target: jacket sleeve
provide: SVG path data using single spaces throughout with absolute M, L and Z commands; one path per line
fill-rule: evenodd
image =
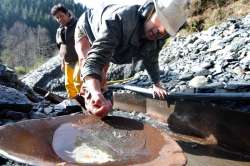
M 101 80 L 102 78 L 102 69 L 103 69 L 105 65 L 109 64 L 116 48 L 119 44 L 122 32 L 121 29 L 121 23 L 118 18 L 114 18 L 114 19 L 105 20 L 101 25 L 97 35 L 95 35 L 96 37 L 95 41 L 92 44 L 90 51 L 88 52 L 88 56 L 83 66 L 81 73 L 83 78 L 89 75 L 91 75 Z
M 158 58 L 159 58 L 159 52 L 162 47 L 164 43 L 164 41 L 162 41 L 158 40 L 160 41 L 155 41 L 152 43 L 150 43 L 150 45 L 152 47 L 147 46 L 149 43 L 145 44 L 145 46 L 147 51 L 144 54 L 143 63 L 148 73 L 150 79 L 154 84 L 159 82 L 160 80 L 160 74 Z M 147 50 L 149 47 L 150 48 L 154 48 L 150 50 Z M 153 47 L 152 46 L 153 44 Z
M 160 80 L 159 64 L 158 61 L 158 51 L 153 51 L 155 52 L 149 52 L 150 55 L 145 57 L 143 61 L 144 66 L 148 73 L 150 80 L 154 83 L 158 83 Z

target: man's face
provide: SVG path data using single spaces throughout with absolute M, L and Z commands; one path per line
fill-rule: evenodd
M 154 13 L 149 20 L 146 21 L 144 25 L 144 29 L 145 35 L 148 40 L 154 40 L 159 39 L 165 36 L 167 33 L 164 27 L 161 23 L 159 19 L 156 17 L 156 13 Z
M 69 15 L 60 11 L 58 11 L 55 15 L 54 17 L 58 23 L 64 26 L 65 26 L 69 23 L 70 19 Z

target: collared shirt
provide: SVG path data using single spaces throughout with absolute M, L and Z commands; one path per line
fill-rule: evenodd
M 143 38 L 144 32 L 144 18 L 140 15 L 138 10 L 140 6 L 139 5 L 129 6 L 109 5 L 101 8 L 90 9 L 83 13 L 78 22 L 76 27 L 75 34 L 75 40 L 78 41 L 82 36 L 87 36 L 91 45 L 91 48 L 89 52 L 86 60 L 81 72 L 83 78 L 88 75 L 93 75 L 100 79 L 101 79 L 102 67 L 110 62 L 117 64 L 125 64 L 142 59 L 145 67 L 152 81 L 156 84 L 159 80 L 159 75 L 158 54 L 160 49 L 163 44 L 158 41 L 160 40 L 151 41 Z
M 59 53 L 66 63 L 74 65 L 77 61 L 78 63 L 78 56 L 75 50 L 75 47 L 74 34 L 77 21 L 75 18 L 72 18 L 69 23 L 66 27 L 61 26 L 57 29 L 56 40 L 57 44 L 59 48 Z

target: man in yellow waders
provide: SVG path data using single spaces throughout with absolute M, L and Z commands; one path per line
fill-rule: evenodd
M 51 14 L 60 25 L 58 29 L 57 30 L 56 39 L 57 45 L 59 49 L 59 54 L 61 58 L 61 68 L 62 70 L 65 74 L 65 86 L 68 96 L 69 99 L 76 98 L 76 100 L 80 91 L 81 84 L 80 77 L 80 71 L 78 63 L 78 56 L 75 50 L 75 46 L 74 35 L 77 20 L 67 8 L 60 4 L 57 5 L 53 6 L 51 10 Z

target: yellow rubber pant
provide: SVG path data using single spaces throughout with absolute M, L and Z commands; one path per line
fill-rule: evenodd
M 80 79 L 80 68 L 78 64 L 78 63 L 73 66 L 66 63 L 65 64 L 65 86 L 68 96 L 68 98 L 72 98 L 76 96 L 79 92 L 80 93 L 81 86 L 82 82 Z

